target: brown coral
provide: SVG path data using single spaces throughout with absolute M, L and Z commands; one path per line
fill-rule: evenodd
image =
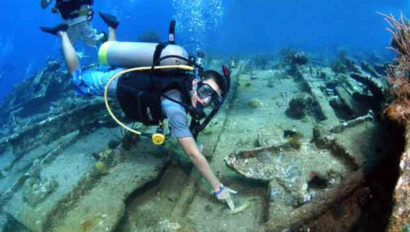
M 396 103 L 392 103 L 385 109 L 383 113 L 385 116 L 385 117 L 394 122 L 404 126 L 405 124 L 406 126 L 407 121 L 410 121 L 410 110 L 409 106 L 404 106 L 401 104 Z
M 402 83 L 404 84 L 396 85 L 398 84 L 391 86 L 391 87 L 389 91 L 390 96 L 394 99 L 395 102 L 399 103 L 410 104 L 410 83 Z

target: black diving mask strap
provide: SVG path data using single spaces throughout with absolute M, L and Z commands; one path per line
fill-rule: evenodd
M 161 94 L 161 96 L 171 101 L 180 105 L 186 109 L 191 115 L 193 117 L 200 117 L 199 111 L 198 113 L 192 106 L 191 106 L 181 101 L 176 100 L 165 95 L 166 94 Z
M 206 127 L 219 110 L 219 106 L 218 108 L 213 109 L 209 115 L 204 119 L 202 123 L 198 120 L 193 119 L 191 122 L 190 126 L 190 130 L 193 135 L 195 141 L 199 133 L 200 132 Z

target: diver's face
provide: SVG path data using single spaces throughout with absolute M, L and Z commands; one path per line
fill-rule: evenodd
M 214 80 L 210 79 L 197 83 L 198 85 L 197 91 L 195 91 L 191 98 L 192 104 L 195 108 L 199 102 L 201 105 L 206 106 L 216 97 L 220 97 L 221 95 L 221 90 Z

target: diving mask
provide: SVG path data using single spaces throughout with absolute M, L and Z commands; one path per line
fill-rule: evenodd
M 201 81 L 202 82 L 198 82 L 197 93 L 198 97 L 199 97 L 204 101 L 206 105 L 209 104 L 213 107 L 215 107 L 219 106 L 222 102 L 223 100 L 221 96 L 208 84 Z

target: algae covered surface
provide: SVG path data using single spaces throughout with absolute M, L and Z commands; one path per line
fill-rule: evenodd
M 319 199 L 335 193 L 334 189 L 343 184 L 350 174 L 365 166 L 371 156 L 375 154 L 373 138 L 377 127 L 371 114 L 351 116 L 351 120 L 344 120 L 338 117 L 341 113 L 341 107 L 332 107 L 330 102 L 340 96 L 326 88 L 327 80 L 315 74 L 325 72 L 327 76 L 336 75 L 330 68 L 312 65 L 298 65 L 294 67 L 297 77 L 292 76 L 287 65 L 293 65 L 272 60 L 272 67 L 263 69 L 254 66 L 252 59 L 239 59 L 235 67 L 231 67 L 232 83 L 231 94 L 219 113 L 197 140 L 218 178 L 226 185 L 239 192 L 233 198 L 237 208 L 232 211 L 213 197 L 208 186 L 173 139 L 168 139 L 164 147 L 155 147 L 145 138 L 131 137 L 106 120 L 107 115 L 98 112 L 100 124 L 91 123 L 71 134 L 60 138 L 60 149 L 53 152 L 52 148 L 40 154 L 35 150 L 10 164 L 5 170 L 3 180 L 11 180 L 11 175 L 15 176 L 15 184 L 9 195 L 3 194 L 5 214 L 12 218 L 5 224 L 12 228 L 25 228 L 30 231 L 187 231 L 249 231 L 263 229 L 279 229 L 302 225 L 294 215 L 300 209 L 316 205 L 325 212 L 329 206 L 323 206 Z M 361 85 L 353 80 L 347 80 L 336 85 L 348 86 L 357 93 L 372 95 Z M 30 157 L 36 162 L 20 172 L 12 169 Z M 302 116 L 295 116 L 286 112 L 298 110 Z M 219 66 L 220 61 L 214 60 L 209 65 Z M 46 191 L 43 195 L 35 195 L 38 189 Z M 87 112 L 86 108 L 80 108 L 76 113 Z M 342 95 L 347 100 L 351 95 Z M 297 103 L 292 103 L 293 99 L 299 99 Z M 53 180 L 57 183 L 48 187 Z M 354 222 L 346 220 L 345 225 Z M 54 123 L 58 118 L 46 123 Z M 3 154 L 12 156 L 12 152 Z

